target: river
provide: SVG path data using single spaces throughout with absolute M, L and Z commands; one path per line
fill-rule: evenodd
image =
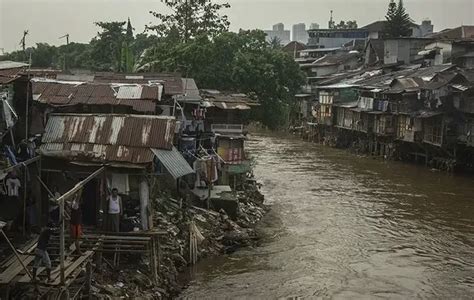
M 186 298 L 250 298 L 255 299 L 280 298 L 385 299 L 429 298 L 446 299 L 473 299 L 474 292 L 474 178 L 451 175 L 408 164 L 381 161 L 354 155 L 344 151 L 309 143 L 293 138 L 258 135 L 250 138 L 246 145 L 256 160 L 255 176 L 264 184 L 262 190 L 272 210 L 258 226 L 264 237 L 261 246 L 249 249 L 242 249 L 233 254 L 200 262 L 193 273 L 189 288 L 181 295 Z

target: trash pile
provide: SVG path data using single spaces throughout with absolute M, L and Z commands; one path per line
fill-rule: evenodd
M 238 201 L 238 215 L 233 221 L 224 210 L 216 211 L 201 208 L 173 199 L 167 195 L 161 195 L 154 201 L 154 230 L 167 233 L 160 238 L 160 253 L 159 282 L 155 285 L 146 273 L 147 267 L 145 262 L 140 260 L 123 267 L 121 271 L 102 271 L 102 275 L 95 279 L 93 286 L 93 294 L 102 299 L 110 299 L 119 297 L 151 299 L 174 298 L 181 292 L 182 287 L 177 276 L 190 265 L 201 259 L 235 251 L 241 247 L 254 245 L 259 238 L 253 227 L 265 214 L 266 208 L 263 204 L 263 197 L 257 187 L 246 189 L 236 194 Z

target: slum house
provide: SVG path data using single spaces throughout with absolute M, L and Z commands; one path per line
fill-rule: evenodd
M 35 151 L 36 147 L 34 138 L 25 130 L 30 96 L 28 83 L 29 71 L 26 64 L 8 61 L 1 61 L 0 66 L 0 98 L 2 102 L 0 118 L 1 141 L 0 170 L 0 179 L 3 187 L 0 192 L 2 203 L 0 213 L 0 219 L 8 223 L 5 229 L 8 234 L 20 231 L 24 234 L 37 229 L 41 224 L 41 200 L 39 196 L 41 188 L 36 178 L 40 171 L 39 157 L 37 157 Z
M 360 82 L 361 87 L 359 91 L 361 95 L 373 100 L 374 110 L 369 114 L 373 114 L 373 131 L 375 135 L 372 152 L 376 155 L 382 155 L 388 157 L 392 157 L 395 153 L 395 141 L 406 142 L 416 142 L 420 137 L 420 132 L 421 122 L 415 118 L 417 112 L 423 107 L 422 88 L 438 74 L 452 69 L 451 65 L 444 65 L 428 68 L 422 68 L 406 69 L 384 75 L 371 81 Z M 374 98 L 369 97 L 371 92 L 374 92 Z M 412 151 L 416 152 L 416 148 Z
M 175 101 L 175 97 L 184 93 L 183 88 L 183 81 L 180 74 L 176 73 L 133 73 L 129 74 L 125 73 L 113 73 L 101 72 L 99 73 L 95 73 L 93 81 L 97 83 L 117 83 L 140 84 L 161 84 L 163 87 L 163 93 L 161 102 L 159 106 L 162 111 L 162 115 L 174 116 Z
M 474 65 L 470 59 L 471 55 L 474 50 L 474 41 L 465 39 L 463 40 L 437 40 L 433 42 L 426 45 L 423 50 L 419 52 L 419 55 L 423 55 L 424 59 L 424 65 L 427 66 L 439 65 L 448 63 L 452 63 L 462 68 L 472 68 Z
M 283 51 L 295 59 L 300 57 L 301 56 L 300 53 L 301 51 L 306 49 L 307 48 L 306 45 L 300 42 L 296 41 L 292 41 L 283 47 L 282 50 Z
M 322 103 L 320 97 L 318 100 L 319 90 L 332 85 L 345 85 L 348 90 L 356 88 L 352 85 L 359 80 L 366 79 L 378 74 L 382 71 L 375 69 L 373 70 L 363 70 L 349 71 L 332 75 L 329 78 L 320 80 L 319 82 L 311 87 L 311 94 L 316 95 L 315 100 L 310 107 L 312 109 L 310 118 L 305 125 L 304 135 L 307 135 L 308 139 L 312 139 L 316 138 L 318 139 L 322 138 L 324 130 L 322 126 L 327 126 L 320 122 L 328 122 L 332 119 L 329 114 L 331 109 L 328 105 L 328 103 Z M 327 92 L 323 92 L 323 101 L 327 102 Z M 348 102 L 355 101 L 353 100 L 348 100 Z M 337 111 L 333 114 L 336 115 Z M 322 119 L 326 118 L 326 120 Z
M 384 40 L 384 49 L 385 53 L 384 58 L 384 65 L 389 65 L 412 64 L 423 60 L 423 56 L 418 54 L 428 43 L 432 42 L 432 39 L 422 38 L 388 38 Z
M 464 85 L 460 84 L 452 84 L 450 87 L 453 94 L 453 104 L 456 109 L 463 114 L 463 120 L 462 125 L 458 129 L 458 136 L 459 152 L 463 155 L 459 155 L 463 158 L 463 163 L 465 167 L 471 170 L 474 170 L 474 87 L 472 82 Z
M 166 151 L 171 154 L 177 153 L 173 146 L 173 141 L 175 129 L 175 119 L 171 117 L 146 115 L 101 114 L 69 114 L 53 114 L 49 116 L 43 137 L 40 152 L 44 159 L 43 179 L 48 186 L 56 186 L 61 194 L 69 190 L 77 183 L 102 166 L 106 167 L 105 174 L 88 182 L 83 189 L 83 221 L 85 225 L 100 226 L 101 217 L 100 212 L 105 210 L 105 200 L 112 188 L 117 188 L 123 199 L 124 212 L 127 217 L 121 225 L 122 231 L 130 231 L 136 228 L 145 230 L 153 226 L 149 220 L 152 213 L 150 203 L 151 187 L 163 170 L 158 167 L 157 161 L 165 159 L 160 153 Z M 170 161 L 161 161 L 171 174 L 178 177 L 192 173 L 191 168 L 173 169 Z M 176 158 L 182 167 L 184 159 L 172 154 L 171 159 Z
M 223 165 L 220 172 L 221 176 L 220 183 L 222 184 L 236 186 L 250 170 L 250 165 L 245 153 L 246 126 L 245 113 L 250 111 L 254 107 L 259 105 L 245 94 L 236 94 L 207 90 L 202 90 L 204 101 L 208 102 L 210 107 L 207 109 L 206 118 L 206 130 L 210 130 L 215 135 L 217 153 L 223 161 Z
M 438 74 L 421 89 L 421 96 L 424 105 L 420 111 L 415 114 L 414 120 L 415 124 L 421 124 L 422 133 L 423 151 L 426 156 L 425 163 L 431 161 L 437 165 L 437 167 L 451 169 L 456 161 L 456 154 L 458 129 L 463 127 L 463 117 L 454 104 L 452 85 L 461 86 L 469 81 L 456 69 L 453 68 L 448 71 Z M 419 153 L 414 153 L 418 156 L 424 156 Z
M 313 114 L 317 128 L 312 129 L 317 131 L 311 134 L 318 140 L 331 144 L 335 143 L 337 140 L 337 131 L 333 130 L 334 126 L 336 123 L 337 107 L 342 104 L 346 104 L 357 100 L 357 95 L 354 90 L 354 86 L 349 84 L 337 84 L 319 87 L 319 105 L 315 107 Z
M 0 95 L 2 103 L 2 121 L 0 127 L 2 141 L 6 138 L 10 139 L 10 145 L 14 146 L 22 139 L 28 138 L 28 136 L 25 137 L 24 125 L 23 123 L 26 117 L 28 92 L 28 79 L 24 76 L 22 76 L 22 72 L 26 70 L 27 64 L 9 61 L 0 61 Z M 17 122 L 21 122 L 20 126 L 15 126 Z
M 78 113 L 91 113 L 158 114 L 163 111 L 158 107 L 162 99 L 163 87 L 160 83 L 144 84 L 96 83 L 72 81 L 61 81 L 37 78 L 32 80 L 32 91 L 34 104 L 32 108 L 31 133 L 42 133 L 47 120 L 47 116 L 51 113 L 67 113 L 71 112 Z
M 338 53 L 326 55 L 318 59 L 311 63 L 305 64 L 300 64 L 300 68 L 306 72 L 309 77 L 317 79 L 328 78 L 330 75 L 344 71 L 353 70 L 360 66 L 360 54 L 357 52 L 338 52 Z
M 372 66 L 379 65 L 383 65 L 384 63 L 385 50 L 384 49 L 384 40 L 380 39 L 369 39 L 367 43 L 366 44 L 364 51 L 365 56 L 364 59 L 364 65 L 369 67 Z
M 290 126 L 295 130 L 304 127 L 304 125 L 311 120 L 312 116 L 311 117 L 312 108 L 315 103 L 316 96 L 310 93 L 301 93 L 295 95 L 294 106 L 291 110 L 292 115 L 290 117 L 291 122 Z
M 368 38 L 371 39 L 381 39 L 385 37 L 386 26 L 388 25 L 388 21 L 384 20 L 385 21 L 376 21 L 367 25 L 361 28 L 368 30 L 369 33 Z M 424 20 L 420 25 L 412 23 L 410 28 L 412 32 L 411 37 L 416 38 L 421 38 L 429 36 L 433 33 L 433 29 L 434 27 L 430 20 Z
M 462 25 L 462 26 L 450 29 L 446 29 L 439 32 L 434 33 L 428 37 L 435 39 L 453 40 L 462 39 L 473 39 L 474 37 L 474 26 L 472 25 Z

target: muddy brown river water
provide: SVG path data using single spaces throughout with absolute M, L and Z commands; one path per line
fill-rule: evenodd
M 474 178 L 435 172 L 422 167 L 355 156 L 347 152 L 309 143 L 293 138 L 258 135 L 250 138 L 246 145 L 257 161 L 255 174 L 264 185 L 263 190 L 271 210 L 259 227 L 264 236 L 261 247 L 240 250 L 233 254 L 201 262 L 192 274 L 190 286 L 181 296 L 189 298 L 233 299 L 237 298 L 266 299 L 298 297 L 305 298 L 358 299 L 403 299 L 414 298 L 447 299 L 474 299 Z

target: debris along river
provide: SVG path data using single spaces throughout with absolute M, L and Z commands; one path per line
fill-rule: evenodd
M 256 159 L 255 177 L 264 183 L 263 191 L 271 210 L 264 218 L 259 228 L 264 235 L 261 247 L 240 250 L 231 255 L 200 261 L 193 273 L 189 288 L 181 296 L 185 298 L 273 298 L 277 297 L 384 298 L 437 298 L 456 299 L 471 298 L 474 292 L 474 179 L 431 171 L 422 167 L 355 156 L 347 152 L 294 139 L 271 136 L 254 136 L 248 142 L 249 150 Z

